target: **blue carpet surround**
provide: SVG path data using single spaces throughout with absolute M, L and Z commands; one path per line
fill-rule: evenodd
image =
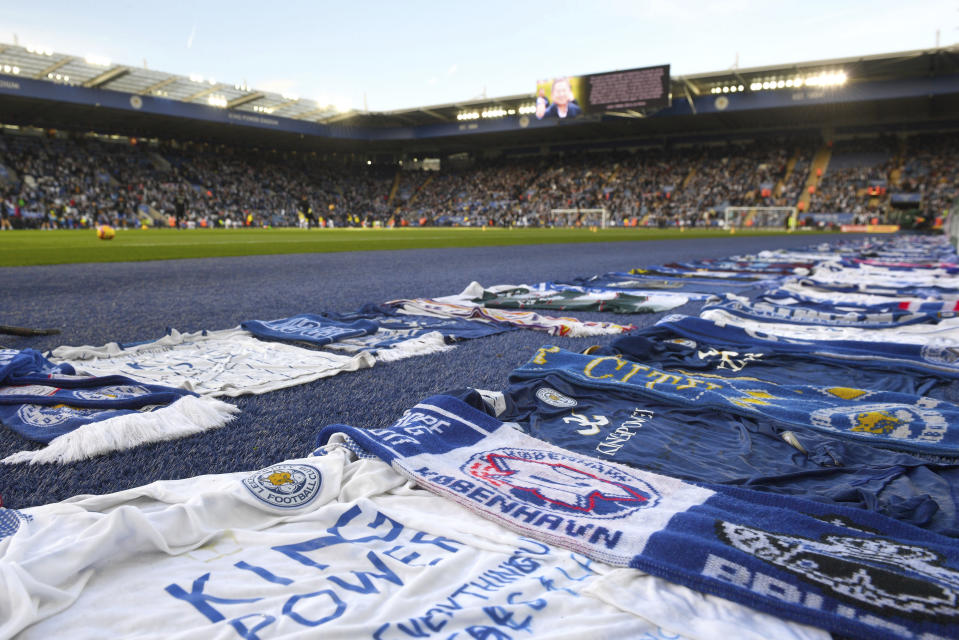
M 26 338 L 0 335 L 0 346 L 45 351 L 60 345 L 84 345 L 155 340 L 172 327 L 182 331 L 231 328 L 250 318 L 269 320 L 304 313 L 356 311 L 363 303 L 458 293 L 474 279 L 485 285 L 561 280 L 676 261 L 724 257 L 776 248 L 797 248 L 839 237 L 797 235 L 774 237 L 737 237 L 670 241 L 314 254 L 128 263 L 65 265 L 0 269 L 0 324 L 61 329 L 61 335 Z M 242 410 L 236 420 L 222 429 L 65 465 L 11 465 L 0 468 L 0 496 L 5 507 L 22 508 L 61 500 L 75 495 L 113 492 L 158 480 L 260 468 L 311 452 L 318 429 L 333 422 L 368 427 L 389 426 L 402 412 L 424 398 L 460 385 L 502 390 L 511 371 L 526 362 L 537 347 L 549 343 L 574 351 L 611 342 L 616 336 L 568 339 L 523 329 L 460 343 L 453 351 L 392 362 L 279 391 L 231 400 Z M 576 318 L 650 326 L 664 314 L 576 313 Z M 7 429 L 0 429 L 0 457 L 37 446 Z M 692 302 L 671 312 L 696 313 L 701 303 Z

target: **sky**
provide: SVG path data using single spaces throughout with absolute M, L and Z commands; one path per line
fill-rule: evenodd
M 529 2 L 493 0 L 410 0 L 337 2 L 298 0 L 273 2 L 99 0 L 95 3 L 55 0 L 36 2 L 6 0 L 0 7 L 0 43 L 30 45 L 68 54 L 105 56 L 113 62 L 183 75 L 199 74 L 226 84 L 246 83 L 250 88 L 287 93 L 342 107 L 386 111 L 535 92 L 537 79 L 668 64 L 674 76 L 749 67 L 931 48 L 938 42 L 943 46 L 959 43 L 959 0 L 804 0 L 796 3 L 771 0 L 618 0 Z

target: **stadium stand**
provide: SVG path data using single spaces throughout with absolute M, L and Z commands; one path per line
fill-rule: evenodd
M 548 211 L 555 208 L 608 208 L 614 224 L 705 226 L 718 223 L 725 206 L 795 206 L 809 171 L 814 142 L 799 137 L 761 141 L 731 139 L 710 147 L 678 146 L 628 151 L 488 160 L 468 168 L 417 175 L 394 167 L 325 165 L 293 152 L 264 154 L 240 147 L 168 144 L 132 144 L 128 138 L 107 142 L 83 135 L 27 135 L 7 133 L 0 137 L 0 158 L 8 179 L 4 200 L 15 227 L 76 228 L 107 222 L 119 227 L 169 224 L 177 194 L 186 198 L 190 226 L 297 226 L 301 200 L 305 197 L 318 222 L 337 226 L 438 225 L 546 225 Z M 893 218 L 896 193 L 920 194 L 922 215 L 936 217 L 956 196 L 956 134 L 891 139 L 878 137 L 838 143 L 810 201 L 808 213 L 847 213 L 859 218 Z M 390 202 L 391 186 L 402 176 L 403 190 Z

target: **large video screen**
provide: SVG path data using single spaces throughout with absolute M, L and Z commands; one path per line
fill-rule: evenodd
M 552 118 L 571 119 L 583 114 L 630 110 L 653 111 L 667 107 L 669 103 L 670 68 L 668 64 L 658 66 L 579 76 L 565 76 L 537 82 L 536 117 L 540 119 Z

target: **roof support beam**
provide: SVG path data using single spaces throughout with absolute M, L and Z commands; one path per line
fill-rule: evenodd
M 691 92 L 693 95 L 698 96 L 701 94 L 699 87 L 683 76 L 682 81 L 684 86 L 687 90 L 687 94 Z
M 324 124 L 330 124 L 350 118 L 357 114 L 353 110 L 347 112 L 336 115 L 328 119 L 320 121 Z
M 266 96 L 261 92 L 254 92 L 249 94 L 235 98 L 227 103 L 227 108 L 232 109 L 241 105 L 258 100 Z
M 191 102 L 195 100 L 206 96 L 220 89 L 221 85 L 217 84 L 204 89 L 198 92 L 183 99 L 183 102 Z
M 318 114 L 327 114 L 333 109 L 328 106 L 323 106 L 297 115 L 296 118 L 299 119 L 305 119 L 311 116 Z
M 289 106 L 294 105 L 300 102 L 299 98 L 294 99 L 288 99 L 285 101 L 276 105 L 272 108 L 274 112 L 282 110 Z
M 690 93 L 690 88 L 688 83 L 684 83 L 684 91 L 686 99 L 689 105 L 693 115 L 696 115 L 697 113 L 693 99 Z
M 177 81 L 177 77 L 171 76 L 155 83 L 145 88 L 141 91 L 139 93 L 143 95 L 147 95 L 152 93 L 173 83 Z
M 36 79 L 44 79 L 50 74 L 61 68 L 75 59 L 71 56 L 67 56 L 50 65 L 37 73 L 34 77 Z
M 95 88 L 105 85 L 110 82 L 126 75 L 130 73 L 130 68 L 123 66 L 117 66 L 103 72 L 99 75 L 83 83 L 83 86 L 89 88 Z
M 444 122 L 449 122 L 450 120 L 449 118 L 445 117 L 438 113 L 432 110 L 424 108 L 421 108 L 420 111 L 440 120 Z

